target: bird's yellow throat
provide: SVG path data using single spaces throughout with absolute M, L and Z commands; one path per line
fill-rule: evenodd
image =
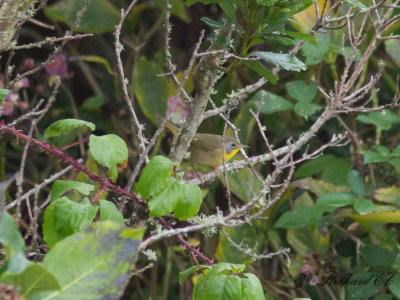
M 230 154 L 224 153 L 225 161 L 229 161 L 240 149 L 241 148 L 236 148 L 238 149 L 233 150 Z

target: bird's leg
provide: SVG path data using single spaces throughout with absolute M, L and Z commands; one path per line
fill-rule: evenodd
M 203 176 L 201 172 L 198 172 L 193 163 L 191 163 L 191 165 L 195 172 L 197 176 L 200 180 L 201 181 L 201 185 L 205 184 L 204 183 Z

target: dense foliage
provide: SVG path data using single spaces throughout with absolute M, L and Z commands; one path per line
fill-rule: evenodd
M 4 33 L 0 38 L 1 63 L 0 184 L 0 299 L 360 299 L 367 298 L 383 300 L 400 297 L 399 252 L 400 195 L 400 118 L 398 108 L 400 51 L 400 0 L 315 0 L 156 0 L 148 1 L 108 0 L 14 1 L 0 0 L 0 23 Z M 211 167 L 190 163 L 190 142 L 198 140 L 196 132 L 221 134 L 221 148 L 227 136 L 233 136 L 244 146 L 232 160 L 221 159 L 222 165 Z M 166 130 L 168 120 L 179 126 L 173 134 Z

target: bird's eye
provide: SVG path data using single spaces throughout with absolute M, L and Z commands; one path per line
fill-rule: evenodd
M 236 144 L 235 143 L 231 143 L 231 147 L 235 148 L 236 146 Z

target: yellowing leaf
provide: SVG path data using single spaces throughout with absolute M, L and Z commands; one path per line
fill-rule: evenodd
M 400 211 L 385 211 L 381 212 L 377 212 L 363 215 L 355 214 L 351 214 L 345 215 L 361 223 L 364 223 L 370 221 L 378 223 L 382 223 L 386 224 L 391 223 L 400 223 Z
M 316 16 L 315 5 L 313 5 L 293 16 L 294 20 L 297 22 L 292 25 L 301 32 L 303 32 L 307 33 L 311 28 L 313 28 L 316 22 Z M 320 12 L 321 13 L 326 2 L 325 12 L 329 9 L 330 5 L 330 1 L 322 0 L 318 0 L 319 13 Z

